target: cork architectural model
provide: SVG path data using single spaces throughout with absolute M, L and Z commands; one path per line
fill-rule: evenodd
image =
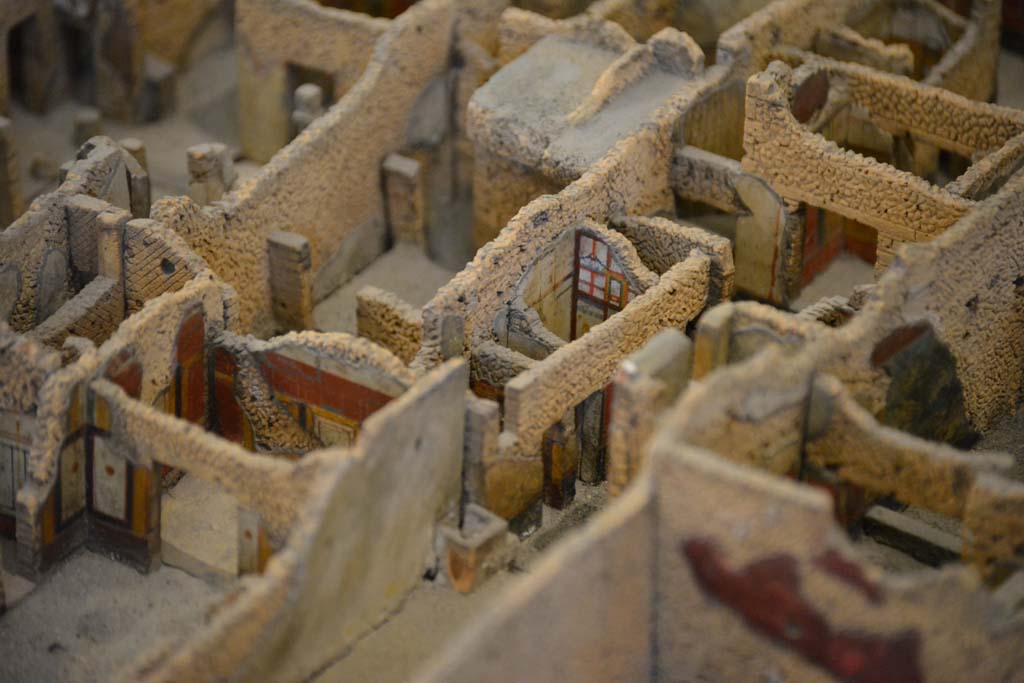
M 0 0 L 0 681 L 286 682 L 385 681 L 960 683 L 1024 681 L 1024 53 L 1024 3 L 1009 0 Z

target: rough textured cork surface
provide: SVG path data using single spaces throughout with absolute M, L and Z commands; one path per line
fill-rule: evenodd
M 0 535 L 4 535 L 0 668 L 8 677 L 169 681 L 287 681 L 401 677 L 416 680 L 668 680 L 1003 681 L 1024 672 L 1024 488 L 1016 439 L 1024 377 L 1024 170 L 1024 114 L 1000 103 L 1024 78 L 1004 62 L 996 90 L 1000 11 L 1013 1 L 819 0 L 484 0 L 269 0 L 64 3 L 12 0 L 0 9 L 0 279 Z M 65 165 L 47 155 L 71 141 L 82 146 Z M 20 136 L 70 121 L 34 146 Z

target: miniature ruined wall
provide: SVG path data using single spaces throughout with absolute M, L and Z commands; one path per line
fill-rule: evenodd
M 728 302 L 707 311 L 702 317 L 695 335 L 695 376 L 703 376 L 718 366 L 742 361 L 770 348 L 782 347 L 796 350 L 825 330 L 824 326 L 769 306 L 752 302 Z
M 1021 270 L 1020 237 L 1024 228 L 1024 213 L 1020 193 L 1024 187 L 1024 175 L 1018 174 L 999 193 L 981 203 L 973 212 L 933 242 L 907 249 L 904 266 L 887 281 L 877 297 L 906 324 L 922 318 L 932 322 L 941 341 L 948 346 L 955 359 L 969 417 L 976 428 L 985 429 L 1000 416 L 1012 411 L 1024 381 L 1024 322 L 1019 309 Z M 878 325 L 878 335 L 890 333 L 897 325 Z
M 692 250 L 699 250 L 711 259 L 708 305 L 730 299 L 733 292 L 733 278 L 735 271 L 733 260 L 733 247 L 729 240 L 696 226 L 687 225 L 661 218 L 626 217 L 613 219 L 612 227 L 627 237 L 636 249 L 641 260 L 653 271 L 660 274 L 667 272 L 674 264 L 685 260 Z
M 992 194 L 1014 174 L 1024 167 L 1024 133 L 1010 139 L 1001 147 L 992 153 L 976 161 L 960 176 L 946 185 L 949 191 L 969 199 L 978 200 L 986 198 Z
M 499 47 L 498 58 L 499 64 L 504 65 L 516 58 L 545 36 L 551 34 L 582 38 L 613 50 L 624 51 L 636 42 L 624 28 L 617 23 L 606 21 L 586 13 L 567 21 L 551 19 L 536 13 L 514 7 L 510 7 L 502 13 L 499 26 Z
M 876 228 L 879 232 L 875 269 L 882 270 L 890 264 L 896 249 L 901 243 L 931 239 L 970 209 L 971 202 L 936 187 L 921 178 L 840 147 L 802 127 L 790 111 L 792 91 L 789 85 L 789 68 L 776 62 L 765 71 L 751 78 L 747 86 L 746 123 L 744 129 L 744 168 L 765 178 L 779 194 L 791 200 L 798 200 L 833 211 Z
M 579 179 L 554 196 L 542 196 L 522 208 L 497 237 L 478 251 L 472 262 L 441 289 L 423 311 L 423 343 L 416 362 L 430 366 L 441 360 L 441 332 L 443 319 L 454 315 L 464 318 L 465 339 L 470 346 L 492 337 L 493 321 L 514 295 L 515 286 L 524 268 L 534 260 L 541 249 L 563 230 L 585 218 L 601 222 L 620 212 L 644 214 L 673 206 L 667 176 L 670 165 L 672 113 L 681 103 L 671 101 L 658 110 L 657 124 L 638 131 L 619 142 L 605 158 L 595 164 Z
M 847 680 L 954 681 L 968 679 L 997 680 L 1022 666 L 1015 643 L 1024 635 L 1024 622 L 1001 609 L 965 567 L 916 576 L 914 582 L 888 576 L 859 556 L 832 519 L 831 505 L 823 493 L 719 459 L 712 454 L 664 438 L 655 445 L 657 500 L 657 670 L 689 679 L 740 680 L 767 674 L 798 680 Z M 763 597 L 765 584 L 777 587 L 768 600 Z M 972 644 L 969 655 L 962 645 L 967 638 Z M 700 514 L 713 506 L 716 515 Z
M 126 306 L 129 315 L 141 309 L 146 302 L 165 292 L 177 291 L 190 280 L 205 276 L 209 278 L 212 274 L 204 260 L 189 249 L 182 238 L 156 221 L 145 219 L 138 219 L 127 222 L 124 231 L 124 271 Z
M 543 431 L 560 420 L 565 412 L 608 383 L 620 359 L 638 348 L 657 332 L 666 327 L 683 328 L 700 313 L 707 301 L 710 259 L 696 253 L 675 266 L 661 278 L 658 284 L 637 298 L 626 308 L 571 344 L 562 347 L 508 383 L 506 387 L 505 430 L 515 434 L 520 448 L 524 453 L 539 452 Z
M 357 323 L 359 336 L 369 339 L 389 350 L 407 364 L 414 359 L 419 349 L 422 330 L 422 322 L 420 310 L 412 307 L 393 294 L 374 287 L 367 286 L 357 291 Z
M 113 333 L 124 316 L 124 294 L 120 282 L 104 276 L 97 276 L 49 317 L 28 334 L 54 348 L 59 348 L 70 334 L 87 339 L 97 344 L 101 343 Z
M 162 465 L 175 468 L 201 480 L 214 483 L 235 497 L 240 504 L 253 511 L 281 538 L 285 535 L 308 500 L 312 483 L 308 474 L 287 461 L 248 452 L 207 432 L 200 427 L 158 411 L 130 397 L 116 385 L 106 380 L 95 380 L 90 387 L 109 412 L 110 426 L 108 432 L 113 449 L 134 464 L 152 469 Z
M 323 72 L 333 83 L 334 100 L 324 103 L 328 106 L 340 98 L 360 79 L 371 59 L 378 39 L 388 30 L 389 21 L 359 13 L 324 7 L 311 0 L 289 0 L 283 3 L 266 0 L 240 0 L 236 6 L 236 26 L 239 66 L 240 125 L 243 151 L 253 159 L 266 162 L 292 138 L 291 111 L 292 89 L 302 84 L 289 82 L 288 64 Z
M 697 146 L 701 149 L 737 161 L 743 156 L 742 137 L 745 91 L 742 79 L 729 79 L 720 87 L 710 90 L 686 111 L 683 125 L 682 142 Z
M 63 207 L 56 196 L 49 195 L 39 198 L 23 216 L 0 234 L 0 258 L 4 264 L 0 273 L 0 300 L 8 322 L 16 332 L 25 332 L 57 310 L 71 296 L 69 274 L 67 265 L 69 246 L 64 221 Z
M 571 301 L 574 295 L 573 290 L 574 254 L 576 230 L 567 230 L 550 245 L 548 250 L 535 261 L 524 274 L 518 286 L 524 308 L 534 309 L 545 326 L 563 340 L 570 340 Z
M 130 674 L 133 679 L 152 681 L 193 680 L 298 680 L 316 673 L 387 616 L 422 577 L 433 545 L 435 523 L 456 505 L 460 489 L 465 390 L 468 376 L 464 363 L 452 362 L 425 375 L 414 387 L 369 419 L 354 449 L 320 451 L 305 461 L 318 470 L 313 492 L 284 549 L 274 556 L 261 577 L 254 578 L 217 608 L 210 619 L 183 644 L 166 645 Z
M 670 328 L 659 333 L 644 346 L 621 362 L 609 389 L 610 403 L 607 430 L 607 476 L 609 493 L 614 496 L 620 495 L 629 483 L 642 471 L 647 459 L 647 445 L 665 411 L 689 383 L 693 369 L 693 344 L 683 332 Z
M 838 78 L 847 89 L 852 102 L 868 110 L 872 118 L 889 130 L 906 130 L 918 138 L 968 157 L 980 152 L 993 151 L 1024 130 L 1024 114 L 1020 110 L 967 99 L 951 91 L 919 84 L 855 64 L 843 63 L 819 58 L 816 63 L 820 63 L 831 78 Z
M 841 379 L 862 404 L 876 414 L 884 409 L 892 380 L 884 366 L 884 360 L 908 349 L 925 328 L 933 332 L 939 344 L 951 354 L 955 364 L 955 377 L 970 423 L 982 431 L 1013 410 L 1024 380 L 1024 349 L 1020 342 L 1023 322 L 1017 304 L 1021 285 L 1019 236 L 1024 227 L 1019 193 L 1024 186 L 1024 176 L 1017 174 L 995 195 L 979 203 L 969 214 L 931 242 L 909 245 L 867 298 L 860 312 L 840 328 L 832 328 L 751 303 L 731 304 L 712 310 L 702 319 L 696 338 L 695 374 L 701 375 L 717 365 L 749 358 L 766 347 L 807 348 L 818 367 Z M 932 367 L 931 384 L 940 381 Z
M 742 78 L 765 67 L 774 49 L 782 45 L 786 45 L 806 49 L 810 48 L 820 27 L 841 25 L 854 9 L 869 4 L 870 0 L 840 0 L 829 2 L 818 2 L 814 0 L 777 0 L 740 21 L 723 33 L 718 40 L 715 63 L 723 65 Z
M 107 138 L 92 138 L 80 151 L 77 160 L 69 167 L 64 181 L 57 190 L 37 198 L 23 215 L 0 234 L 0 311 L 15 330 L 25 333 L 55 313 L 95 276 L 102 275 L 113 278 L 121 285 L 120 260 L 117 254 L 101 259 L 101 214 L 108 213 L 120 224 L 131 217 L 125 210 L 148 211 L 149 196 L 148 177 L 129 155 Z M 64 320 L 78 319 L 86 310 L 67 311 Z
M 415 377 L 399 359 L 367 340 L 345 334 L 304 332 L 294 333 L 265 342 L 250 338 L 225 336 L 214 350 L 214 430 L 232 440 L 264 450 L 301 456 L 318 446 L 348 446 L 356 437 L 364 420 L 406 390 Z
M 187 341 L 202 348 L 204 332 L 235 324 L 229 311 L 230 293 L 219 283 L 209 280 L 192 281 L 179 291 L 159 297 L 120 325 L 117 332 L 97 350 L 89 349 L 68 366 L 50 376 L 40 392 L 37 434 L 30 456 L 30 476 L 18 494 L 18 521 L 19 563 L 29 571 L 37 571 L 87 539 L 125 553 L 128 560 L 146 567 L 159 539 L 155 513 L 148 507 L 152 498 L 143 494 L 155 480 L 148 467 L 131 468 L 114 448 L 108 448 L 105 435 L 110 431 L 109 412 L 89 400 L 87 387 L 94 378 L 106 377 L 144 405 L 166 411 L 170 386 L 178 387 L 179 346 L 184 324 L 199 315 L 199 338 Z M 109 517 L 102 521 L 92 511 L 97 499 L 87 495 L 85 469 L 101 454 L 110 468 L 112 500 L 118 482 L 124 487 L 131 478 L 137 496 L 116 505 L 123 514 L 119 522 Z M 90 519 L 88 537 L 77 523 L 86 508 Z M 192 392 L 203 389 L 205 372 L 191 381 Z M 205 423 L 205 413 L 194 418 Z
M 543 683 L 566 681 L 641 681 L 650 679 L 657 638 L 652 625 L 656 584 L 654 576 L 656 522 L 649 480 L 639 484 L 613 508 L 592 519 L 581 533 L 551 549 L 539 563 L 454 641 L 415 680 L 420 683 L 492 680 L 528 680 Z
M 653 448 L 654 463 L 620 499 L 597 517 L 581 533 L 552 550 L 533 572 L 519 579 L 488 614 L 474 623 L 424 670 L 417 681 L 466 681 L 505 675 L 553 680 L 576 677 L 588 680 L 746 680 L 753 676 L 779 676 L 795 680 L 885 680 L 918 681 L 999 680 L 1022 666 L 1016 644 L 1024 634 L 1024 621 L 979 588 L 977 580 L 965 567 L 919 575 L 912 581 L 891 578 L 862 558 L 833 521 L 830 501 L 824 493 L 729 462 L 681 442 L 666 428 Z M 574 592 L 582 585 L 602 585 L 604 600 L 579 599 Z M 587 582 L 585 573 L 599 565 L 608 572 Z M 653 556 L 633 543 L 639 539 L 652 544 Z M 655 576 L 653 590 L 636 582 Z M 602 611 L 581 620 L 579 609 Z M 628 609 L 619 601 L 627 595 L 635 598 Z M 962 648 L 965 639 L 973 644 L 970 652 Z M 545 634 L 538 647 L 537 629 Z
M 440 0 L 425 0 L 391 22 L 374 49 L 373 58 L 356 85 L 328 113 L 318 119 L 267 164 L 258 175 L 225 197 L 219 205 L 203 210 L 185 198 L 163 199 L 153 207 L 153 216 L 178 232 L 199 255 L 204 257 L 218 275 L 239 291 L 242 326 L 266 325 L 270 311 L 269 279 L 265 254 L 267 236 L 276 229 L 297 232 L 309 240 L 314 276 L 314 293 L 322 297 L 377 256 L 384 248 L 384 218 L 379 175 L 366 170 L 379 168 L 384 157 L 402 146 L 409 116 L 420 92 L 447 69 L 453 12 L 449 4 Z
M 993 0 L 973 0 L 969 20 L 963 32 L 938 63 L 934 65 L 922 82 L 937 86 L 978 101 L 992 101 L 996 88 L 997 63 L 999 58 L 1000 2 Z
M 544 347 L 558 346 L 584 334 L 590 326 L 598 324 L 616 309 L 625 307 L 628 302 L 657 282 L 657 275 L 647 268 L 628 239 L 615 230 L 593 222 L 585 222 L 560 234 L 537 260 L 529 266 L 517 286 L 518 294 L 508 310 L 505 334 L 498 332 L 499 338 L 530 357 L 537 355 L 516 347 L 516 333 L 524 333 L 533 338 L 532 342 Z M 585 238 L 601 249 L 605 249 L 607 264 L 599 277 L 607 278 L 609 270 L 620 273 L 629 290 L 615 307 L 602 311 L 595 298 L 581 295 L 581 288 L 590 283 L 577 286 L 576 273 L 583 265 L 584 253 L 577 254 L 577 243 L 584 244 Z

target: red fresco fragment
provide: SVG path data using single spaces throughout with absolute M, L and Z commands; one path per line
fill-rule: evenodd
M 929 326 L 923 322 L 910 326 L 905 326 L 897 328 L 875 346 L 871 356 L 871 361 L 874 367 L 880 367 L 886 362 L 929 330 Z
M 121 352 L 108 364 L 105 374 L 106 378 L 119 386 L 132 398 L 138 398 L 141 394 L 143 371 L 141 364 L 135 359 L 130 349 L 126 349 Z
M 886 637 L 834 630 L 826 620 L 800 593 L 796 559 L 783 555 L 763 558 L 736 572 L 727 567 L 715 545 L 707 539 L 693 539 L 681 543 L 681 551 L 702 589 L 739 614 L 750 627 L 780 645 L 794 651 L 847 683 L 921 683 L 923 679 L 919 666 L 919 635 L 912 630 Z
M 267 352 L 257 357 L 264 376 L 275 392 L 280 393 L 311 406 L 327 407 L 345 417 L 360 423 L 392 400 L 392 397 L 341 377 L 328 373 L 275 352 Z
M 882 604 L 885 600 L 880 586 L 866 577 L 859 565 L 845 558 L 834 549 L 831 549 L 814 560 L 815 565 L 836 578 L 860 590 L 872 604 Z

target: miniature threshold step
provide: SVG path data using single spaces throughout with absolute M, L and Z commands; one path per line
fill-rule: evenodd
M 198 578 L 218 583 L 232 580 L 238 573 L 238 508 L 234 497 L 214 484 L 186 475 L 173 488 L 164 493 L 161 502 L 161 560 L 164 564 L 178 568 Z
M 962 551 L 963 545 L 961 539 L 933 525 L 904 513 L 881 506 L 875 506 L 868 511 L 863 523 L 864 531 L 878 542 L 897 549 L 925 564 L 932 566 L 937 566 L 958 560 Z

